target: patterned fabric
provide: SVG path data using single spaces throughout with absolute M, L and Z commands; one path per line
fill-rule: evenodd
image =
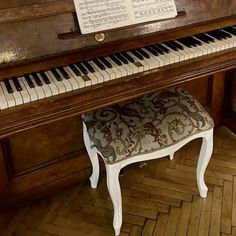
M 82 118 L 87 128 L 91 140 L 93 144 L 102 155 L 107 164 L 112 164 L 127 158 L 161 149 L 174 144 L 194 134 L 211 129 L 214 126 L 212 118 L 208 115 L 202 106 L 189 94 L 180 88 L 172 88 L 174 89 L 163 90 L 140 98 L 132 101 L 108 107 L 84 114 Z

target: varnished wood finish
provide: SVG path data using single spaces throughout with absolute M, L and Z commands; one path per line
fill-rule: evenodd
M 236 49 L 225 50 L 225 51 L 180 63 L 157 70 L 153 70 L 62 95 L 5 110 L 0 112 L 0 199 L 1 207 L 40 197 L 57 189 L 88 177 L 90 165 L 84 151 L 81 135 L 80 115 L 84 112 L 127 100 L 152 92 L 165 87 L 180 85 L 186 87 L 208 110 L 213 117 L 217 126 L 222 123 L 222 98 L 224 90 L 225 73 L 236 68 Z M 107 38 L 102 44 L 96 41 L 93 34 L 85 35 L 77 35 L 72 39 L 59 39 L 58 35 L 70 32 L 79 32 L 78 24 L 74 16 L 73 0 L 9 0 L 0 2 L 0 33 L 0 67 L 0 80 L 11 77 L 48 69 L 54 67 L 126 50 L 178 38 L 227 26 L 236 24 L 236 2 L 232 0 L 212 1 L 190 0 L 176 0 L 178 11 L 186 13 L 176 18 L 164 21 L 147 23 L 104 32 Z M 148 221 L 147 231 L 152 228 L 153 221 Z M 140 228 L 136 227 L 133 232 L 139 232 Z M 160 221 L 165 221 L 165 216 Z
M 236 232 L 236 138 L 227 128 L 222 127 L 215 130 L 214 151 L 205 175 L 206 182 L 209 189 L 207 199 L 199 198 L 195 174 L 197 158 L 200 146 L 199 140 L 189 144 L 177 152 L 173 161 L 166 158 L 148 162 L 146 166 L 140 169 L 139 164 L 126 167 L 124 174 L 120 179 L 123 198 L 123 224 L 120 236 L 234 236 Z M 65 189 L 49 197 L 17 209 L 6 211 L 0 214 L 0 234 L 4 236 L 22 235 L 39 236 L 51 236 L 72 235 L 87 236 L 91 235 L 104 236 L 114 235 L 112 224 L 112 204 L 107 191 L 105 175 L 102 175 L 97 189 L 91 189 L 87 180 Z
M 222 123 L 226 125 L 229 128 L 236 134 L 236 112 L 233 108 L 234 105 L 235 107 L 236 97 L 236 70 L 230 70 L 232 71 L 228 71 L 226 75 L 226 82 L 224 98 L 224 113 L 222 117 Z
M 192 63 L 187 62 L 179 63 L 178 66 L 167 66 L 165 68 L 142 73 L 102 84 L 87 89 L 83 89 L 67 94 L 47 99 L 16 107 L 12 109 L 3 110 L 1 113 L 0 122 L 0 137 L 4 137 L 10 134 L 31 128 L 39 125 L 77 115 L 89 110 L 94 109 L 127 100 L 164 87 L 176 85 L 185 81 L 189 81 L 203 76 L 212 74 L 223 70 L 232 68 L 236 66 L 236 50 L 234 51 L 228 51 L 227 55 L 220 53 L 210 60 L 209 59 L 210 57 L 200 60 L 192 60 Z M 136 83 L 131 83 L 132 79 Z
M 60 8 L 62 1 L 39 1 L 32 0 L 25 4 L 22 1 L 16 0 L 10 3 L 2 3 L 2 23 L 7 21 L 11 16 L 20 17 L 11 23 L 7 23 L 1 24 L 1 31 L 5 33 L 0 35 L 1 48 L 0 51 L 0 63 L 9 65 L 13 63 L 17 64 L 47 57 L 56 56 L 63 53 L 75 52 L 79 50 L 84 50 L 90 47 L 102 48 L 105 52 L 110 49 L 103 49 L 108 44 L 118 44 L 129 41 L 134 47 L 139 46 L 130 40 L 137 38 L 141 38 L 152 35 L 155 41 L 161 41 L 168 37 L 176 38 L 184 36 L 184 29 L 186 34 L 193 34 L 194 31 L 200 30 L 201 32 L 227 25 L 235 23 L 236 7 L 236 2 L 232 0 L 226 0 L 218 2 L 209 0 L 205 1 L 197 0 L 192 0 L 190 4 L 188 0 L 176 0 L 176 4 L 179 11 L 186 11 L 186 17 L 153 23 L 146 23 L 141 26 L 131 27 L 117 30 L 106 33 L 106 40 L 101 44 L 94 39 L 94 35 L 84 35 L 79 38 L 70 40 L 61 40 L 57 38 L 58 34 L 67 32 L 76 28 L 78 24 L 75 20 L 74 16 L 71 12 L 73 1 L 71 0 L 64 1 L 65 7 Z M 45 14 L 50 11 L 56 15 L 45 17 Z M 34 20 L 35 14 L 39 16 L 41 12 L 42 18 Z M 114 50 L 124 50 L 123 44 Z M 69 13 L 63 14 L 61 11 L 69 9 Z M 199 26 L 200 28 L 190 29 L 194 26 Z M 173 33 L 177 33 L 176 37 Z M 27 16 L 32 13 L 32 16 Z M 161 35 L 164 33 L 166 36 Z
M 51 191 L 55 191 L 60 186 L 64 186 L 89 177 L 90 169 L 90 163 L 85 151 L 82 139 L 82 133 L 80 116 L 65 119 L 55 122 L 17 133 L 2 140 L 4 153 L 1 157 L 1 160 L 6 167 L 8 171 L 4 181 L 5 185 L 0 193 L 1 204 L 2 203 L 1 207 L 5 207 L 10 205 L 19 203 L 34 198 L 38 198 Z M 220 96 L 221 91 L 214 90 L 212 86 L 213 76 L 205 76 L 200 79 L 196 79 L 190 82 L 186 82 L 181 85 L 201 102 L 213 116 L 217 125 L 218 114 L 214 117 L 212 107 L 217 107 L 218 100 L 212 99 Z M 216 75 L 217 79 L 221 76 Z

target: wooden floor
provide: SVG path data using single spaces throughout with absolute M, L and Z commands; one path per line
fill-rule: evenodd
M 177 152 L 172 162 L 166 158 L 149 162 L 142 169 L 137 163 L 126 168 L 124 176 L 120 177 L 123 200 L 123 224 L 121 236 L 186 236 L 204 235 L 217 236 L 236 235 L 236 136 L 223 127 L 215 130 L 214 143 L 214 153 L 206 172 L 205 179 L 209 188 L 208 197 L 204 200 L 199 197 L 195 179 L 196 163 L 200 146 L 200 141 L 194 141 Z M 0 235 L 5 236 L 105 236 L 114 235 L 112 225 L 113 210 L 112 205 L 107 192 L 105 175 L 102 175 L 97 190 L 90 189 L 88 181 L 69 188 L 55 195 L 13 211 L 0 214 Z

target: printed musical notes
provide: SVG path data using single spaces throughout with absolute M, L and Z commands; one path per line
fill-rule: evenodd
M 135 21 L 137 23 L 156 20 L 169 18 L 173 17 L 177 15 L 177 12 L 174 0 L 132 0 L 132 5 L 134 13 Z
M 81 31 L 83 34 L 101 31 L 116 28 L 139 23 L 144 22 L 174 17 L 177 13 L 174 0 L 74 0 L 76 10 L 78 18 Z

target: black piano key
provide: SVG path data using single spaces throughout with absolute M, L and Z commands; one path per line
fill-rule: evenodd
M 222 32 L 220 33 L 226 37 L 224 38 L 232 38 L 232 35 L 230 33 L 220 30 L 218 31 Z
M 61 66 L 59 67 L 58 68 L 58 69 L 64 77 L 66 79 L 70 79 L 70 77 L 66 70 Z
M 236 36 L 236 29 L 232 27 L 225 27 L 227 28 L 223 28 L 223 30 L 235 36 Z
M 43 86 L 43 84 L 39 77 L 38 77 L 37 73 L 33 72 L 35 73 L 32 73 L 32 75 L 35 81 L 38 86 Z
M 207 32 L 207 34 L 216 39 L 222 41 L 225 37 L 221 34 L 218 32 L 220 31 L 214 30 L 213 31 Z
M 28 84 L 30 88 L 35 88 L 35 86 L 33 82 L 28 74 L 25 74 L 24 76 L 26 80 L 26 81 Z
M 129 55 L 129 54 L 125 52 L 121 52 L 121 55 L 125 57 L 126 59 L 132 63 L 135 63 L 135 59 Z
M 196 46 L 201 46 L 202 44 L 202 42 L 196 38 L 192 37 L 190 37 L 195 45 Z
M 212 38 L 205 34 L 202 33 L 200 34 L 195 35 L 195 37 L 204 42 L 208 44 L 212 42 L 215 42 L 215 39 Z
M 159 54 L 164 55 L 165 53 L 165 51 L 160 48 L 159 47 L 155 45 L 153 45 L 149 46 Z
M 119 53 L 116 53 L 115 55 L 121 62 L 125 64 L 129 64 L 128 60 Z
M 42 71 L 38 73 L 41 75 L 41 76 L 43 80 L 46 84 L 51 84 L 51 83 L 46 74 Z
M 96 72 L 95 71 L 95 70 L 89 62 L 85 61 L 83 62 L 82 62 L 85 67 L 92 73 Z
M 57 72 L 55 68 L 51 68 L 51 70 L 50 70 L 53 74 L 55 77 L 57 81 L 62 81 L 62 79 L 58 72 Z
M 111 55 L 109 56 L 114 63 L 119 66 L 122 66 L 122 62 L 116 57 L 113 55 Z
M 151 58 L 150 57 L 150 55 L 148 55 L 145 51 L 140 48 L 135 49 L 144 57 L 147 59 Z
M 221 30 L 216 30 L 219 36 L 220 36 L 224 39 L 226 39 L 230 37 L 230 36 L 233 37 L 231 35 Z
M 130 52 L 139 59 L 142 60 L 144 60 L 144 58 L 137 50 L 133 49 L 131 49 Z
M 81 70 L 84 75 L 87 75 L 89 73 L 85 66 L 84 65 L 80 63 L 76 63 L 77 67 Z
M 176 41 L 178 41 L 187 47 L 190 48 L 194 47 L 194 44 L 190 41 L 188 37 L 184 37 L 186 38 L 181 38 Z
M 18 91 L 22 91 L 23 90 L 17 78 L 18 77 L 13 77 L 11 78 L 17 90 Z
M 105 70 L 106 69 L 104 65 L 96 58 L 94 58 L 93 61 L 101 70 Z
M 111 63 L 110 62 L 106 60 L 107 59 L 103 57 L 99 57 L 99 59 L 106 67 L 111 68 L 113 67 Z
M 163 43 L 170 48 L 175 51 L 178 51 L 179 50 L 177 46 L 176 48 L 176 45 L 173 44 L 172 41 L 168 41 Z
M 13 93 L 13 89 L 10 84 L 9 82 L 10 81 L 6 79 L 4 80 L 3 81 L 7 89 L 8 93 Z
M 81 75 L 80 71 L 76 68 L 76 66 L 72 64 L 69 65 L 69 66 L 73 72 L 74 72 L 76 76 L 81 76 Z
M 188 40 L 190 44 L 194 47 L 198 47 L 197 46 L 202 44 L 199 44 L 199 41 L 192 37 L 186 37 L 186 40 Z
M 165 53 L 170 53 L 170 50 L 166 47 L 165 46 L 160 44 L 156 44 L 155 47 L 159 48 L 161 50 Z
M 160 54 L 152 48 L 153 47 L 147 46 L 146 45 L 145 49 L 155 56 L 158 56 Z
M 176 41 L 177 42 L 173 41 L 173 45 L 174 43 L 176 47 L 178 47 L 179 50 L 184 50 L 184 47 Z

